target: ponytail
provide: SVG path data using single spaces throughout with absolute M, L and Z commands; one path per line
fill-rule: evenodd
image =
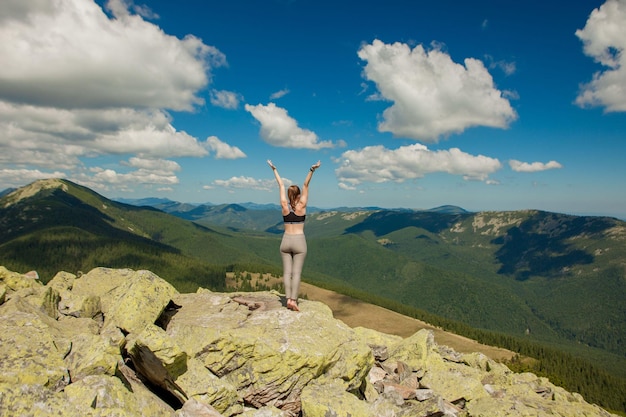
M 299 199 L 301 193 L 300 188 L 296 185 L 291 185 L 288 189 L 288 197 L 290 205 L 293 211 L 295 211 L 296 207 L 297 200 Z

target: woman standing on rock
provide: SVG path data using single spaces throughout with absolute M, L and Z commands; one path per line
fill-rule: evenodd
M 307 245 L 304 233 L 304 225 L 308 200 L 309 184 L 315 171 L 321 165 L 320 161 L 312 165 L 304 181 L 302 190 L 296 185 L 291 185 L 286 192 L 282 179 L 272 161 L 268 160 L 268 164 L 272 169 L 279 187 L 280 201 L 284 223 L 284 232 L 280 247 L 283 266 L 283 277 L 288 309 L 299 311 L 297 302 L 302 270 L 307 251 Z

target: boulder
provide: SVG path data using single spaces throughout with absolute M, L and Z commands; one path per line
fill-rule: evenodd
M 88 332 L 84 332 L 73 335 L 71 339 L 72 345 L 72 349 L 65 359 L 65 363 L 70 374 L 72 383 L 91 375 L 106 375 L 113 376 L 117 371 L 118 364 L 122 359 L 121 346 L 124 338 L 119 329 L 111 329 L 100 334 L 92 334 Z
M 20 290 L 29 289 L 39 289 L 44 286 L 36 277 L 31 274 L 21 274 L 16 272 L 10 271 L 3 266 L 0 266 L 0 280 L 6 287 L 8 292 L 16 292 Z
M 70 341 L 62 335 L 57 326 L 57 322 L 19 297 L 15 297 L 0 306 L 0 362 L 0 384 L 41 386 L 54 390 L 64 388 L 70 381 L 68 371 L 63 358 L 69 353 L 71 345 Z
M 143 390 L 130 390 L 120 378 L 106 375 L 91 375 L 67 386 L 63 392 L 59 394 L 66 401 L 65 415 L 84 416 L 133 416 L 154 417 L 171 416 L 175 412 L 169 405 Z
M 300 313 L 295 313 L 282 307 L 280 295 L 272 292 L 261 292 L 250 294 L 220 294 L 203 291 L 196 295 L 182 294 L 174 298 L 173 302 L 181 307 L 168 320 L 166 332 L 180 342 L 183 349 L 203 362 L 204 366 L 217 376 L 235 387 L 245 402 L 256 407 L 272 405 L 295 416 L 300 410 L 300 392 L 312 380 L 340 381 L 345 391 L 359 388 L 373 363 L 371 349 L 360 341 L 349 327 L 333 318 L 329 308 L 321 303 L 303 301 L 300 305 Z
M 187 368 L 186 372 L 178 377 L 174 382 L 189 399 L 185 404 L 191 399 L 195 405 L 194 408 L 198 408 L 202 405 L 209 409 L 215 410 L 225 416 L 238 415 L 244 410 L 243 400 L 238 393 L 236 388 L 227 381 L 216 376 L 209 370 L 205 367 L 201 361 L 195 358 L 190 358 L 187 362 Z
M 141 270 L 128 275 L 124 282 L 112 292 L 110 304 L 102 310 L 106 312 L 104 323 L 104 327 L 115 326 L 128 333 L 141 332 L 147 325 L 152 324 L 157 320 L 177 291 L 173 286 L 150 271 Z
M 336 381 L 332 381 L 325 383 L 314 381 L 306 386 L 302 391 L 301 399 L 302 405 L 302 417 L 325 417 L 329 416 L 338 417 L 350 417 L 354 416 L 365 417 L 375 417 L 371 408 L 367 402 L 361 400 L 354 395 L 345 391 L 343 383 Z

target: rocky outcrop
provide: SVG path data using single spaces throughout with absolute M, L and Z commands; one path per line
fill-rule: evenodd
M 298 313 L 285 309 L 283 296 L 274 292 L 238 293 L 215 293 L 204 289 L 192 294 L 179 294 L 170 284 L 148 271 L 117 270 L 97 268 L 81 276 L 60 272 L 45 286 L 32 274 L 18 274 L 0 266 L 0 416 L 156 416 L 189 417 L 238 416 L 248 417 L 407 416 L 611 416 L 608 412 L 530 373 L 518 374 L 480 354 L 461 354 L 435 343 L 432 332 L 423 330 L 406 339 L 363 328 L 352 329 L 334 318 L 326 304 L 303 300 Z

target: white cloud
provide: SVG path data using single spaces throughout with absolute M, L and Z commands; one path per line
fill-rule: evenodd
M 485 55 L 485 60 L 488 64 L 488 68 L 492 69 L 496 68 L 501 70 L 505 75 L 509 76 L 515 73 L 517 69 L 515 62 L 509 62 L 502 60 L 497 61 L 490 55 Z M 503 96 L 507 96 L 507 92 L 503 92 Z
M 539 162 L 535 162 L 529 163 L 516 160 L 510 160 L 509 165 L 513 171 L 520 172 L 536 172 L 543 171 L 551 169 L 558 169 L 562 168 L 562 165 L 556 161 L 550 161 L 546 163 Z
M 189 111 L 204 103 L 198 93 L 211 83 L 211 70 L 226 65 L 225 55 L 192 35 L 181 39 L 171 36 L 143 18 L 159 18 L 148 7 L 135 5 L 129 0 L 109 0 L 106 5 L 113 19 L 93 0 L 4 0 L 0 5 L 0 52 L 3 62 L 0 66 L 0 164 L 11 169 L 27 168 L 31 172 L 37 172 L 37 168 L 69 170 L 69 175 L 89 181 L 83 163 L 85 158 L 104 155 L 132 155 L 144 159 L 159 159 L 180 156 L 207 156 L 209 151 L 196 138 L 174 128 L 168 110 Z M 137 172 L 140 182 L 170 183 L 177 180 L 175 175 L 158 176 Z M 102 170 L 95 173 L 102 179 L 130 178 L 130 174 Z
M 592 81 L 583 85 L 575 103 L 581 107 L 592 106 L 603 106 L 607 112 L 626 112 L 626 0 L 607 0 L 600 8 L 594 9 L 588 19 L 584 28 L 576 31 L 576 36 L 583 42 L 585 54 L 592 57 L 595 61 L 610 69 L 597 72 L 593 75 Z
M 127 173 L 119 173 L 110 169 L 105 169 L 98 168 L 94 169 L 95 175 L 93 179 L 103 184 L 123 184 L 127 185 L 136 184 L 177 184 L 179 181 L 177 177 L 172 174 L 153 172 L 149 170 L 142 169 Z
M 94 150 L 99 150 L 103 153 L 120 154 L 136 154 L 144 156 L 157 157 L 192 156 L 204 156 L 208 154 L 207 150 L 193 137 L 184 132 L 178 132 L 170 123 L 154 124 L 149 123 L 144 125 L 121 126 L 121 129 L 110 133 L 100 133 L 95 139 L 93 143 Z
M 287 89 L 282 89 L 284 90 L 280 90 L 270 95 L 270 100 L 273 100 L 281 98 L 290 93 L 291 92 Z
M 343 190 L 349 191 L 353 191 L 357 189 L 355 186 L 352 186 L 342 182 L 339 182 L 338 185 L 339 188 Z
M 247 189 L 251 189 L 265 191 L 274 191 L 276 187 L 276 181 L 273 179 L 269 179 L 261 180 L 250 177 L 239 176 L 237 177 L 232 177 L 227 180 L 215 180 L 213 183 L 214 185 L 226 188 Z M 288 182 L 286 179 L 285 181 L 287 184 Z
M 222 90 L 223 91 L 213 90 L 211 91 L 210 100 L 211 104 L 215 106 L 227 109 L 238 109 L 242 96 L 238 93 Z
M 216 159 L 234 159 L 243 158 L 247 157 L 246 154 L 237 147 L 228 145 L 227 143 L 223 142 L 216 136 L 212 136 L 207 138 L 206 143 L 208 149 L 216 153 Z
M 123 164 L 140 170 L 164 173 L 168 175 L 181 169 L 180 165 L 175 161 L 159 159 L 147 159 L 141 158 L 133 157 L 129 159 L 128 164 Z
M 130 10 L 143 17 L 149 19 L 157 19 L 160 17 L 147 6 L 145 5 L 137 5 L 133 4 L 132 0 L 108 0 L 106 8 L 112 12 L 112 14 L 118 17 L 121 16 L 128 16 Z
M 125 192 L 132 192 L 137 185 L 141 185 L 149 189 L 154 184 L 165 185 L 174 185 L 180 183 L 176 173 L 181 170 L 181 166 L 177 162 L 164 159 L 159 159 L 132 157 L 127 161 L 122 161 L 119 165 L 132 169 L 127 172 L 119 172 L 110 168 L 93 167 L 80 170 L 72 175 L 70 179 L 78 183 L 96 190 L 101 190 L 108 191 L 112 189 Z M 160 187 L 164 190 L 169 187 Z
M 1 153 L 0 162 L 29 165 L 54 166 L 68 168 L 80 166 L 79 157 L 85 157 L 106 154 L 123 154 L 128 153 L 156 157 L 191 156 L 203 156 L 208 154 L 207 150 L 194 138 L 184 132 L 177 132 L 171 124 L 171 119 L 167 113 L 159 110 L 137 110 L 126 108 L 100 110 L 88 109 L 71 110 L 27 105 L 18 105 L 0 101 L 0 147 Z
M 35 169 L 0 169 L 0 182 L 7 188 L 15 188 L 22 187 L 25 183 L 29 183 L 44 178 L 66 178 L 66 173 L 58 171 L 50 172 L 45 172 Z
M 422 144 L 414 144 L 391 150 L 380 145 L 367 147 L 360 150 L 350 150 L 343 153 L 336 161 L 339 165 L 335 172 L 342 188 L 348 189 L 364 182 L 380 183 L 385 182 L 401 182 L 412 179 L 421 178 L 427 174 L 441 172 L 462 176 L 467 180 L 476 180 L 487 181 L 489 174 L 501 169 L 501 163 L 496 159 L 480 155 L 470 155 L 456 148 L 448 150 L 432 151 Z
M 209 83 L 209 70 L 225 64 L 225 57 L 221 52 L 191 35 L 181 39 L 166 34 L 157 26 L 143 20 L 140 16 L 121 12 L 122 2 L 113 2 L 116 18 L 111 20 L 95 2 L 86 0 L 50 0 L 51 4 L 43 6 L 38 1 L 9 0 L 9 3 L 21 1 L 26 11 L 5 17 L 0 28 L 0 54 L 3 58 L 3 64 L 0 68 L 0 98 L 17 103 L 69 108 L 139 107 L 189 110 L 203 101 L 195 93 Z
M 261 124 L 260 133 L 261 137 L 268 143 L 274 146 L 290 148 L 298 148 L 315 149 L 330 148 L 334 146 L 330 141 L 320 141 L 317 135 L 313 132 L 299 127 L 296 120 L 290 117 L 285 109 L 278 107 L 272 102 L 267 105 L 259 104 L 255 106 L 246 104 L 245 109 Z
M 383 118 L 378 127 L 380 132 L 390 132 L 399 137 L 405 137 L 428 142 L 437 142 L 440 137 L 455 133 L 459 133 L 470 127 L 479 126 L 505 128 L 518 117 L 507 99 L 503 97 L 503 93 L 495 88 L 492 77 L 480 60 L 470 58 L 464 59 L 464 65 L 453 62 L 451 57 L 436 47 L 427 52 L 420 44 L 412 49 L 406 44 L 401 43 L 387 44 L 376 39 L 372 44 L 364 45 L 358 52 L 358 56 L 367 62 L 363 72 L 365 78 L 376 83 L 380 94 L 373 97 L 392 101 L 393 105 L 384 111 Z

